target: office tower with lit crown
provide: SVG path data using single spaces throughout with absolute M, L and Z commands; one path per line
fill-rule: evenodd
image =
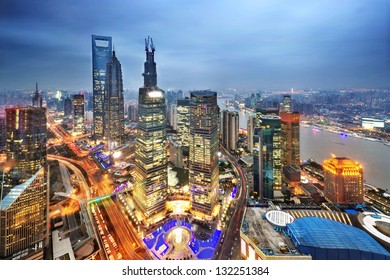
M 6 108 L 6 120 L 7 142 L 6 146 L 7 162 L 9 162 L 14 171 L 18 171 L 21 178 L 29 178 L 35 174 L 46 162 L 46 139 L 47 135 L 46 116 L 46 108 L 24 107 L 18 107 L 14 108 Z
M 236 150 L 237 146 L 239 131 L 239 116 L 238 112 L 234 111 L 223 110 L 222 115 L 222 142 L 223 146 L 229 150 Z
M 66 99 L 65 97 L 64 104 L 64 116 L 66 116 L 66 117 L 71 115 L 72 109 L 72 101 L 68 96 Z
M 32 98 L 32 106 L 35 107 L 42 108 L 43 104 L 43 100 L 42 97 L 39 92 L 38 87 L 38 83 L 36 83 L 36 90 Z
M 300 114 L 297 112 L 286 112 L 282 111 L 280 114 L 281 121 L 282 139 L 282 165 L 284 166 L 291 165 L 300 166 Z
M 155 47 L 152 40 L 148 38 L 145 42 L 146 60 L 144 64 L 144 86 L 139 89 L 138 118 L 136 147 L 135 152 L 135 177 L 136 185 L 134 191 L 134 199 L 140 211 L 147 219 L 159 213 L 165 214 L 167 193 L 167 164 L 166 115 L 165 92 L 157 87 L 157 81 L 156 64 L 154 60 Z
M 211 218 L 213 214 L 213 210 L 218 201 L 218 190 L 219 176 L 218 157 L 217 155 L 219 142 L 218 127 L 219 127 L 218 118 L 219 110 L 217 104 L 217 93 L 210 91 L 194 91 L 190 93 L 191 97 L 190 106 L 190 138 L 189 161 L 189 183 L 191 195 L 191 204 L 192 210 L 196 213 L 202 213 L 207 218 Z
M 323 165 L 324 169 L 324 195 L 327 200 L 333 203 L 364 203 L 363 190 L 363 171 L 361 165 L 346 157 L 336 157 L 325 161 Z
M 93 114 L 92 135 L 96 138 L 100 138 L 104 136 L 104 100 L 106 77 L 106 72 L 107 64 L 111 58 L 112 50 L 112 38 L 106 36 L 92 35 L 92 66 L 93 88 Z
M 178 142 L 184 147 L 189 147 L 190 139 L 190 98 L 185 98 L 187 99 L 183 99 L 177 100 L 177 130 Z
M 104 119 L 104 134 L 108 142 L 108 148 L 111 149 L 119 146 L 123 144 L 124 126 L 124 106 L 123 87 L 121 65 L 115 54 L 115 51 L 114 51 L 107 65 L 106 74 L 105 92 Z
M 76 94 L 72 96 L 73 100 L 73 132 L 75 135 L 79 135 L 84 134 L 85 129 L 84 116 L 85 112 L 84 95 L 82 94 Z
M 255 129 L 253 142 L 254 142 L 253 154 L 254 170 L 254 188 L 253 193 L 254 197 L 260 200 L 267 199 L 274 199 L 274 192 L 282 189 L 281 158 L 281 121 L 279 116 L 273 115 L 262 115 L 260 118 L 260 122 L 259 127 Z

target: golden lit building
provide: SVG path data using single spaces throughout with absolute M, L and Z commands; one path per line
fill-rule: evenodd
M 24 182 L 9 189 L 7 193 L 2 193 L 2 200 L 0 196 L 0 258 L 22 259 L 27 258 L 32 255 L 43 257 L 43 249 L 46 230 L 47 190 L 44 167 L 42 167 L 34 175 Z
M 364 202 L 363 193 L 363 171 L 361 165 L 346 157 L 335 157 L 324 162 L 324 192 L 325 198 L 333 203 L 360 203 Z

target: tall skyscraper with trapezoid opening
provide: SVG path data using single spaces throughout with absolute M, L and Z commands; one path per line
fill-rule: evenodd
M 167 183 L 166 118 L 165 92 L 157 87 L 157 81 L 156 64 L 154 60 L 155 49 L 152 39 L 148 37 L 145 41 L 146 61 L 144 64 L 144 86 L 139 89 L 138 117 L 137 134 L 135 157 L 135 177 L 136 185 L 134 191 L 134 199 L 140 211 L 148 223 L 156 221 L 165 214 L 167 194 Z

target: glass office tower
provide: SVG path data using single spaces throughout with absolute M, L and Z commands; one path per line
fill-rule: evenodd
M 202 214 L 207 218 L 211 218 L 214 207 L 218 200 L 218 181 L 219 172 L 217 151 L 218 153 L 219 137 L 218 133 L 219 123 L 218 119 L 219 109 L 217 103 L 217 93 L 210 91 L 191 91 L 190 112 L 190 138 L 189 161 L 189 183 L 191 194 L 191 205 L 193 212 Z
M 273 115 L 260 115 L 260 128 L 255 128 L 253 142 L 254 147 L 253 150 L 254 172 L 254 197 L 260 200 L 267 199 L 274 199 L 274 190 L 281 190 L 282 186 L 281 161 L 281 150 L 282 144 L 281 121 L 279 116 Z
M 92 35 L 92 66 L 93 88 L 93 116 L 92 135 L 97 138 L 100 138 L 104 136 L 104 97 L 106 78 L 106 68 L 112 53 L 112 38 L 106 36 Z
M 144 86 L 139 89 L 138 117 L 137 134 L 135 157 L 135 175 L 136 185 L 134 191 L 134 199 L 140 211 L 149 222 L 153 222 L 150 218 L 158 214 L 165 213 L 167 193 L 167 160 L 166 123 L 166 115 L 165 92 L 157 87 L 157 81 L 156 64 L 154 61 L 154 55 L 155 49 L 152 40 L 148 38 L 145 42 L 146 60 L 144 64 Z
M 121 65 L 115 54 L 115 50 L 107 66 L 106 77 L 105 102 L 104 133 L 107 139 L 108 143 L 108 148 L 111 149 L 122 145 L 122 140 L 124 132 L 124 108 L 123 87 Z

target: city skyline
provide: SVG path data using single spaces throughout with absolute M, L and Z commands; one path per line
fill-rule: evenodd
M 386 12 L 390 9 L 387 1 L 344 1 L 340 3 L 333 1 L 322 1 L 314 3 L 303 0 L 293 4 L 282 1 L 246 1 L 240 4 L 232 2 L 201 2 L 186 4 L 174 1 L 167 4 L 156 1 L 146 4 L 133 2 L 124 4 L 116 2 L 107 4 L 101 2 L 93 6 L 88 3 L 75 3 L 63 0 L 59 5 L 50 2 L 32 5 L 27 2 L 21 1 L 2 3 L 1 8 L 4 44 L 0 47 L 2 58 L 0 85 L 4 88 L 32 88 L 33 83 L 38 80 L 42 88 L 92 89 L 89 77 L 91 70 L 90 37 L 92 33 L 115 37 L 115 46 L 122 56 L 124 89 L 136 89 L 142 81 L 140 66 L 143 58 L 137 50 L 142 46 L 145 34 L 155 37 L 161 50 L 160 82 L 162 89 L 181 88 L 189 91 L 198 88 L 235 88 L 240 89 L 263 88 L 278 89 L 301 88 L 315 88 L 388 87 L 389 63 L 389 21 Z M 108 15 L 105 21 L 101 20 L 102 13 Z

